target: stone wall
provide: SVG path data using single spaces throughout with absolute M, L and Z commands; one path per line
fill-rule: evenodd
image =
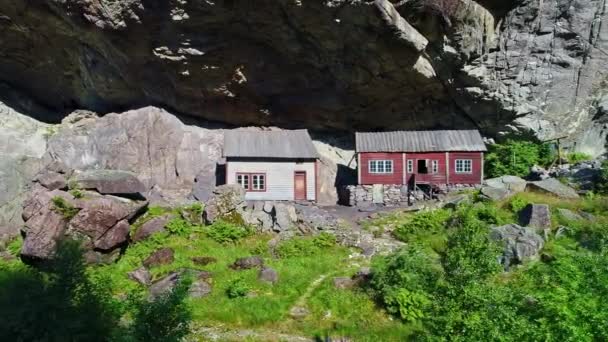
M 345 193 L 343 199 L 348 202 L 344 204 L 352 206 L 363 206 L 373 204 L 373 185 L 351 185 L 344 188 Z M 408 190 L 406 185 L 379 185 L 383 187 L 383 203 L 388 206 L 401 204 L 407 202 Z
M 373 185 L 350 185 L 340 189 L 340 198 L 342 204 L 352 206 L 367 206 L 373 204 Z M 383 204 L 387 206 L 396 206 L 408 203 L 408 187 L 405 185 L 395 184 L 393 185 L 382 185 L 383 197 Z M 479 189 L 480 185 L 468 184 L 452 184 L 441 186 L 439 190 L 440 194 L 456 191 L 462 191 Z M 424 200 L 424 194 L 420 189 L 411 194 L 410 202 Z

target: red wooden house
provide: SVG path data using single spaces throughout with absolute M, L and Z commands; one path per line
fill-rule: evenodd
M 408 185 L 412 184 L 416 185 L 425 184 L 442 187 L 461 184 L 470 185 L 482 184 L 483 178 L 483 163 L 486 146 L 478 130 L 438 130 L 436 131 L 406 131 L 363 133 L 356 133 L 356 150 L 358 161 L 358 184 L 363 185 Z

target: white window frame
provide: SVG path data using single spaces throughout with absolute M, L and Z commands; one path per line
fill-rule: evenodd
M 246 190 L 246 191 L 249 190 L 251 183 L 250 175 L 246 173 L 237 173 L 236 178 L 237 184 L 239 184 L 242 188 Z M 242 183 L 241 181 L 242 179 Z
M 414 160 L 412 159 L 408 159 L 407 162 L 407 173 L 413 173 L 414 171 Z
M 251 191 L 266 191 L 266 175 L 264 174 L 252 174 L 251 177 Z
M 431 173 L 436 174 L 439 172 L 439 161 L 437 160 L 432 160 L 431 163 Z
M 460 174 L 472 174 L 473 172 L 473 168 L 472 170 L 473 163 L 472 159 L 456 159 L 455 162 L 455 173 Z
M 394 171 L 393 165 L 393 161 L 391 160 L 370 160 L 368 164 L 368 170 L 370 174 L 392 174 Z
M 267 189 L 267 179 L 265 173 L 248 173 L 238 172 L 236 175 L 236 183 L 240 185 L 244 189 L 248 192 L 265 192 Z M 243 182 L 240 181 L 243 180 Z

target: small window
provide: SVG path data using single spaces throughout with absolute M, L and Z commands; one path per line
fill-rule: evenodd
M 417 173 L 420 174 L 426 174 L 428 173 L 428 169 L 427 164 L 428 160 L 424 159 L 421 159 L 417 160 Z
M 246 190 L 249 190 L 249 175 L 247 174 L 237 174 L 237 183 Z
M 458 173 L 472 173 L 472 160 L 470 159 L 457 159 L 455 162 L 455 172 Z
M 407 173 L 413 173 L 414 169 L 414 160 L 410 160 L 412 159 L 408 160 L 407 161 Z
M 369 172 L 373 174 L 388 174 L 393 173 L 393 161 L 391 160 L 371 160 L 369 163 Z
M 266 191 L 266 175 L 264 174 L 239 173 L 236 175 L 237 183 L 247 191 Z
M 432 168 L 432 173 L 435 174 L 439 172 L 439 165 L 438 160 L 432 160 L 431 165 L 432 165 L 431 170 Z
M 261 174 L 256 174 L 252 175 L 252 186 L 251 190 L 254 191 L 265 191 L 265 175 Z

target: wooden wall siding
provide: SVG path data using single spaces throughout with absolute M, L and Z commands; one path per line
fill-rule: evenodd
M 450 184 L 481 184 L 482 170 L 483 164 L 482 162 L 483 152 L 449 152 Z M 455 164 L 457 159 L 472 159 L 472 173 L 468 174 L 455 173 Z
M 446 167 L 446 160 L 444 151 L 439 153 L 406 153 L 406 160 L 414 160 L 414 174 L 416 174 L 416 180 L 418 183 L 441 184 L 447 184 Z M 419 174 L 417 168 L 417 164 L 418 160 L 428 160 L 427 168 L 429 173 L 425 174 Z M 437 173 L 432 173 L 432 161 L 434 160 L 438 161 L 438 169 Z M 406 178 L 409 181 L 412 175 L 407 173 Z
M 481 184 L 483 161 L 483 152 L 449 152 L 448 164 L 446 164 L 446 152 L 418 153 L 406 153 L 406 159 L 403 158 L 403 153 L 382 153 L 370 152 L 368 153 L 360 153 L 358 157 L 360 161 L 358 171 L 361 185 L 386 184 L 392 185 L 403 184 L 403 178 L 408 183 L 412 175 L 407 173 L 407 160 L 412 160 L 414 163 L 414 173 L 418 183 L 440 184 Z M 392 174 L 369 174 L 369 160 L 393 160 L 394 169 Z M 455 173 L 455 163 L 457 159 L 472 159 L 472 173 L 467 174 Z M 429 170 L 428 174 L 421 174 L 417 173 L 417 161 L 423 159 L 429 161 L 427 165 Z M 438 160 L 438 169 L 436 173 L 432 173 L 432 160 Z
M 227 161 L 226 166 L 227 177 L 226 184 L 237 184 L 236 177 L 237 173 L 266 173 L 266 192 L 246 192 L 246 200 L 294 200 L 294 173 L 297 171 L 306 171 L 307 193 L 307 199 L 311 201 L 316 201 L 316 186 L 315 161 L 298 163 L 291 161 L 275 161 L 269 162 L 265 161 L 261 162 L 257 161 Z
M 366 185 L 379 184 L 402 184 L 403 180 L 403 164 L 402 153 L 360 153 L 360 164 L 358 165 L 360 174 L 360 184 Z M 393 173 L 389 174 L 371 174 L 369 171 L 369 160 L 393 160 Z

